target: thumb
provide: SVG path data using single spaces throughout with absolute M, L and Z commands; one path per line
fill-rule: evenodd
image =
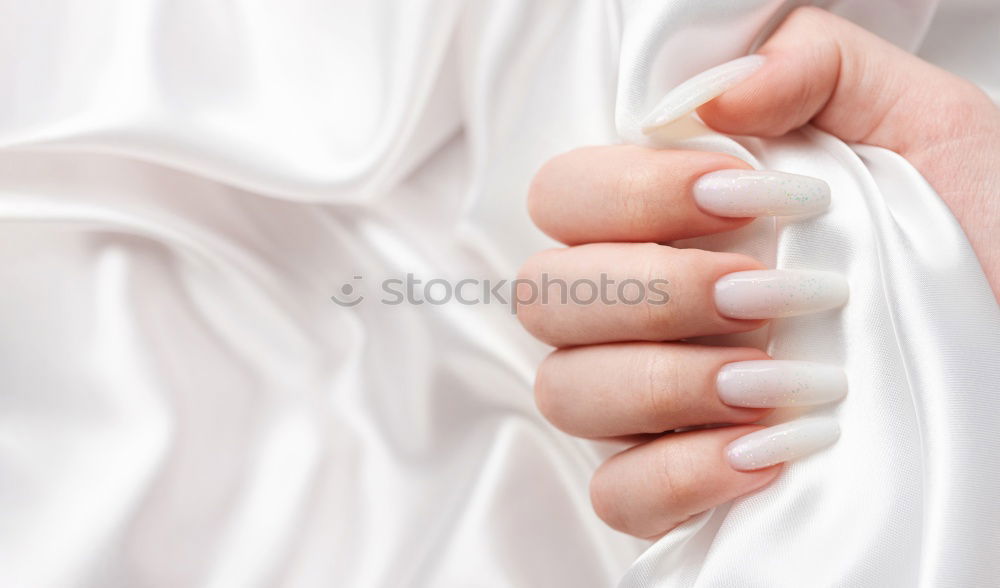
M 703 121 L 720 132 L 739 135 L 778 136 L 808 123 L 850 143 L 862 143 L 894 150 L 912 163 L 943 198 L 965 230 L 996 293 L 1000 293 L 1000 251 L 995 245 L 995 236 L 1000 229 L 1000 201 L 995 196 L 1000 185 L 1000 170 L 995 163 L 1000 152 L 1000 111 L 985 93 L 969 82 L 912 55 L 852 23 L 819 9 L 807 7 L 794 10 L 758 52 L 764 58 L 751 60 L 749 76 L 697 110 Z M 748 66 L 738 64 L 729 70 L 746 77 Z
M 989 98 L 971 83 L 910 54 L 851 22 L 815 7 L 803 7 L 792 12 L 758 52 L 764 59 L 764 65 L 746 80 L 700 108 L 698 113 L 706 124 L 724 133 L 763 136 L 778 136 L 809 123 L 846 141 L 885 147 L 906 156 L 916 155 L 939 143 L 964 134 L 989 131 L 974 128 Z

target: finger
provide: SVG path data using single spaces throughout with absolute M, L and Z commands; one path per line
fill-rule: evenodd
M 515 292 L 518 302 L 517 315 L 527 330 L 541 340 L 558 347 L 572 345 L 638 340 L 655 341 L 679 339 L 693 336 L 748 331 L 760 326 L 760 321 L 727 318 L 717 310 L 713 294 L 716 281 L 725 274 L 760 268 L 760 263 L 744 255 L 674 248 L 653 244 L 625 244 L 602 243 L 544 251 L 530 258 L 520 272 Z
M 981 119 L 967 115 L 970 108 L 989 99 L 970 83 L 914 56 L 849 21 L 815 7 L 803 7 L 792 12 L 758 52 L 765 57 L 764 65 L 747 79 L 698 110 L 702 119 L 713 128 L 728 133 L 776 137 L 809 122 L 849 142 L 860 142 L 885 147 L 906 155 L 922 146 L 935 145 L 940 137 L 953 135 L 955 122 Z
M 535 396 L 540 412 L 555 426 L 568 433 L 583 437 L 613 437 L 646 433 L 660 433 L 682 427 L 715 424 L 750 424 L 766 416 L 770 409 L 731 406 L 724 403 L 717 388 L 717 380 L 723 366 L 752 365 L 769 357 L 762 351 L 751 348 L 714 347 L 676 343 L 622 343 L 571 348 L 555 351 L 541 364 L 536 375 Z M 782 362 L 768 362 L 778 366 Z
M 601 243 L 546 251 L 531 257 L 521 270 L 514 292 L 516 313 L 524 326 L 538 338 L 557 347 L 621 341 L 665 341 L 697 336 L 742 332 L 759 327 L 762 319 L 793 316 L 842 306 L 848 296 L 848 285 L 841 275 L 830 272 L 794 270 L 759 270 L 760 263 L 744 255 L 675 248 L 653 244 L 625 244 Z
M 662 242 L 736 229 L 757 216 L 807 214 L 821 211 L 829 205 L 829 188 L 823 180 L 775 172 L 750 170 L 746 163 L 724 154 L 692 151 L 654 150 L 631 146 L 621 145 L 578 149 L 552 159 L 536 175 L 529 194 L 529 210 L 535 223 L 549 235 L 567 244 L 598 242 Z
M 553 158 L 535 176 L 528 197 L 529 212 L 536 225 L 550 236 L 567 244 L 616 241 L 635 242 L 661 242 L 732 230 L 749 222 L 750 218 L 726 218 L 701 211 L 692 197 L 692 188 L 698 178 L 710 172 L 725 169 L 748 169 L 747 164 L 733 157 L 717 153 L 688 151 L 654 150 L 624 145 L 581 148 Z
M 736 426 L 666 435 L 655 441 L 634 447 L 612 457 L 598 469 L 591 481 L 591 499 L 596 513 L 610 526 L 625 533 L 646 538 L 658 537 L 692 516 L 763 487 L 774 479 L 780 470 L 778 466 L 750 471 L 738 471 L 729 465 L 726 455 L 726 446 L 738 438 L 761 429 L 753 426 Z

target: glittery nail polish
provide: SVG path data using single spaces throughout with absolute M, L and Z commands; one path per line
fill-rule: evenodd
M 743 319 L 764 319 L 788 317 L 831 309 L 842 305 L 848 300 L 849 290 L 845 277 L 833 272 L 802 270 L 752 270 L 727 274 L 716 282 L 714 291 L 716 307 L 720 314 L 730 318 Z
M 717 393 L 724 403 L 731 406 L 765 408 L 778 407 L 807 406 L 828 403 L 842 399 L 847 394 L 847 379 L 843 370 L 836 366 L 813 362 L 782 360 L 753 360 L 725 364 L 718 373 L 716 383 Z
M 817 213 L 827 209 L 830 202 L 830 190 L 827 183 L 817 178 L 781 172 L 734 169 L 726 169 L 705 174 L 695 182 L 692 191 L 696 204 L 704 211 L 717 216 L 728 217 L 785 216 Z
M 808 455 L 833 444 L 840 436 L 839 427 L 834 419 L 827 417 L 814 417 L 795 420 L 777 425 L 748 434 L 735 440 L 726 447 L 726 455 L 731 467 L 737 470 L 746 471 L 760 469 Z

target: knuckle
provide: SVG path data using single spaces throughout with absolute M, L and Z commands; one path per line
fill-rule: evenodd
M 549 276 L 558 277 L 560 264 L 559 256 L 567 250 L 563 248 L 555 248 L 535 253 L 520 268 L 508 294 L 510 304 L 522 326 L 534 337 L 545 343 L 558 347 L 564 345 L 560 335 L 560 312 L 558 308 L 545 303 L 542 291 L 545 281 Z
M 690 457 L 685 458 L 684 452 L 671 449 L 672 443 L 653 443 L 653 447 L 645 446 L 644 451 L 660 452 L 652 461 L 644 460 L 640 463 L 624 463 L 622 454 L 612 457 L 598 468 L 590 481 L 590 498 L 593 510 L 604 523 L 619 531 L 641 537 L 653 537 L 671 529 L 694 514 L 691 505 L 696 503 L 699 486 L 692 469 L 695 465 Z M 623 477 L 621 469 L 626 467 L 644 467 L 647 471 L 635 472 Z M 642 488 L 634 486 L 641 482 Z
M 531 180 L 528 191 L 527 204 L 529 215 L 536 225 L 541 226 L 545 219 L 544 214 L 545 206 L 553 186 L 557 185 L 555 178 L 557 168 L 561 165 L 561 159 L 567 155 L 563 154 L 555 157 L 544 163 Z
M 589 491 L 592 507 L 596 515 L 606 524 L 612 528 L 626 533 L 630 533 L 631 525 L 625 511 L 623 498 L 618 490 L 620 481 L 609 470 L 610 459 L 599 467 L 591 479 Z
M 648 298 L 644 303 L 644 329 L 649 331 L 650 338 L 663 339 L 665 335 L 671 332 L 677 321 L 677 308 L 684 306 L 682 289 L 678 286 L 678 282 L 691 274 L 694 270 L 688 260 L 691 256 L 684 250 L 676 250 L 655 244 L 648 244 L 645 251 L 640 253 L 645 260 L 641 275 L 647 284 L 659 283 L 668 296 L 667 302 L 654 304 Z
M 537 281 L 538 277 L 542 273 L 549 262 L 550 251 L 544 251 L 535 254 L 525 261 L 518 271 L 515 282 L 515 289 L 509 295 L 518 296 L 516 289 L 520 283 L 528 281 Z M 537 330 L 541 328 L 543 316 L 543 311 L 533 300 L 524 304 L 518 304 L 516 316 L 523 326 L 534 335 L 539 336 Z
M 675 392 L 679 389 L 679 369 L 676 362 L 672 361 L 667 354 L 659 350 L 654 350 L 637 360 L 640 364 L 634 368 L 636 389 L 641 390 L 641 398 L 644 405 L 640 411 L 644 418 L 644 433 L 661 433 L 667 424 L 675 420 L 677 415 L 684 408 L 677 405 Z
M 660 188 L 663 183 L 662 172 L 649 155 L 637 154 L 624 165 L 613 181 L 609 191 L 617 210 L 626 224 L 634 230 L 646 234 L 656 228 L 660 216 L 654 208 L 654 203 L 659 201 Z
M 541 251 L 532 255 L 523 262 L 516 275 L 517 280 L 533 279 L 540 273 L 542 268 L 547 261 L 548 251 Z
M 838 54 L 841 40 L 845 35 L 844 26 L 850 23 L 822 8 L 814 6 L 801 6 L 790 12 L 774 35 L 785 47 L 793 47 L 798 51 L 808 51 L 810 59 L 805 61 L 815 64 L 823 62 L 828 56 Z
M 543 417 L 553 425 L 561 430 L 568 432 L 567 427 L 567 406 L 564 392 L 559 383 L 559 371 L 557 367 L 561 353 L 557 351 L 548 356 L 540 365 L 536 374 L 534 389 L 535 403 Z
M 544 229 L 550 218 L 553 208 L 549 203 L 558 199 L 559 192 L 564 191 L 567 177 L 576 177 L 575 170 L 581 167 L 578 162 L 591 147 L 582 147 L 554 156 L 543 164 L 535 174 L 529 185 L 527 200 L 527 206 L 530 217 L 537 226 Z
M 816 6 L 808 5 L 795 8 L 789 15 L 786 20 L 790 25 L 807 28 L 808 30 L 820 32 L 825 35 L 830 33 L 830 24 L 838 20 L 836 16 L 824 9 Z
M 663 503 L 669 511 L 686 513 L 686 505 L 690 504 L 696 497 L 700 486 L 695 482 L 699 470 L 698 465 L 694 462 L 690 453 L 676 450 L 672 444 L 666 443 L 659 446 L 658 466 L 653 474 L 663 496 Z

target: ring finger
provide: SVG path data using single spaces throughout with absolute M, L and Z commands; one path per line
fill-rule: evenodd
M 536 400 L 542 414 L 553 424 L 567 433 L 590 438 L 653 434 L 684 427 L 719 424 L 748 424 L 760 420 L 773 408 L 791 406 L 799 407 L 834 402 L 847 393 L 846 375 L 839 367 L 811 362 L 772 360 L 762 351 L 751 348 L 718 347 L 678 343 L 625 343 L 568 348 L 554 352 L 539 367 L 535 385 Z

